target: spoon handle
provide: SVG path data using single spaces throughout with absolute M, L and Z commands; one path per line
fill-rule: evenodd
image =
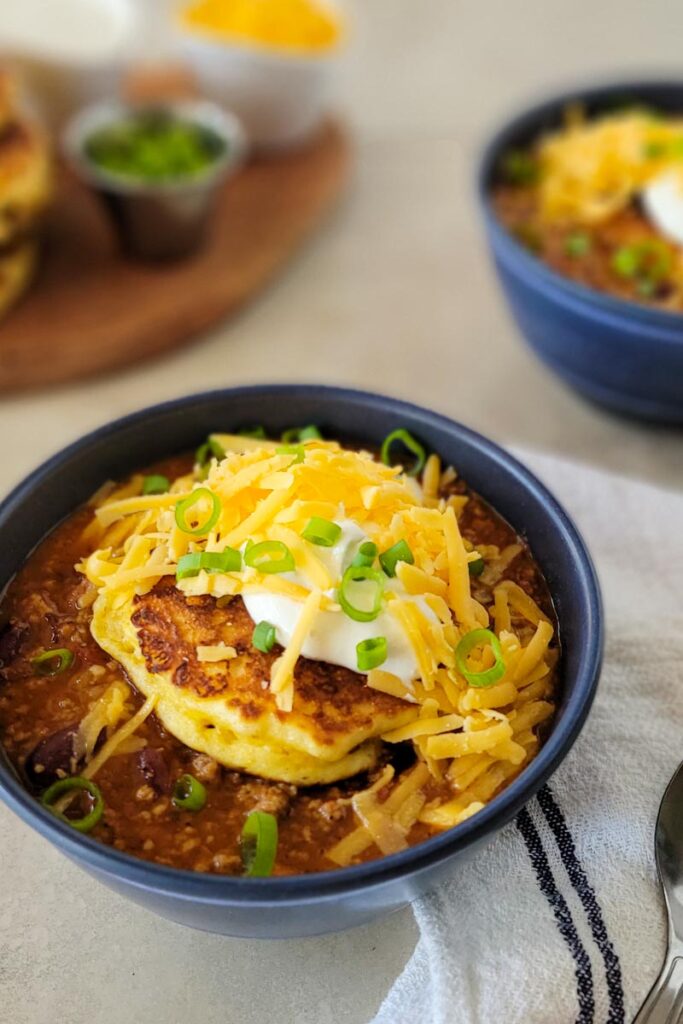
M 683 1019 L 683 953 L 679 950 L 675 951 L 670 951 L 662 971 L 634 1020 L 633 1024 L 679 1024 Z

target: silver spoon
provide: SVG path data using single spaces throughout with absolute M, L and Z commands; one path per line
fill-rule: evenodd
M 656 827 L 655 846 L 658 870 L 665 897 L 669 923 L 668 950 L 663 969 L 635 1019 L 633 1024 L 679 1024 L 683 1018 L 683 761 L 668 785 L 660 806 Z

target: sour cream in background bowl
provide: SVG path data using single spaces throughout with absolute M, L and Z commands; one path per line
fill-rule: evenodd
M 133 0 L 4 0 L 0 7 L 0 56 L 8 60 L 17 71 L 25 89 L 47 126 L 58 131 L 74 112 L 86 104 L 116 94 L 125 70 L 133 55 L 140 28 L 139 11 Z

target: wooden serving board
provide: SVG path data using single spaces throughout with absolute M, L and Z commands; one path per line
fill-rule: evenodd
M 161 354 L 196 337 L 253 297 L 288 260 L 340 197 L 348 176 L 350 152 L 348 140 L 340 127 L 331 121 L 308 147 L 291 154 L 255 159 L 224 187 L 208 244 L 198 255 L 182 263 L 154 265 L 132 262 L 121 255 L 111 224 L 95 196 L 65 172 L 47 223 L 41 270 L 26 296 L 0 325 L 0 392 L 44 386 L 108 370 Z

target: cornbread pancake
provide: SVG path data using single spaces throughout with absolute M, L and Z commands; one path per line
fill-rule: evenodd
M 15 303 L 29 285 L 33 275 L 37 259 L 37 243 L 31 239 L 11 245 L 4 249 L 0 248 L 0 318 Z
M 210 596 L 185 597 L 170 580 L 162 580 L 149 592 L 119 605 L 101 596 L 95 606 L 92 629 L 96 641 L 121 664 L 142 694 L 158 696 L 156 712 L 170 732 L 195 750 L 201 750 L 228 767 L 237 768 L 265 777 L 305 785 L 326 783 L 348 777 L 376 765 L 379 751 L 378 737 L 417 718 L 417 706 L 367 687 L 364 677 L 342 667 L 301 658 L 296 666 L 294 707 L 290 713 L 281 713 L 267 684 L 273 663 L 282 651 L 276 647 L 268 655 L 252 647 L 253 623 L 240 596 L 223 605 Z M 221 644 L 234 649 L 236 656 L 218 663 L 199 662 L 196 648 Z

